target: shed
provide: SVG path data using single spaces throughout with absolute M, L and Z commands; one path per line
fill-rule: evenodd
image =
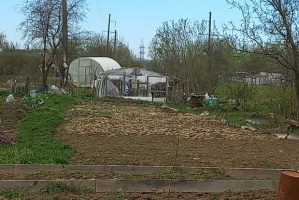
M 82 57 L 77 59 L 76 59 L 70 63 L 69 72 L 70 75 L 73 83 L 78 86 L 81 87 L 91 87 L 93 82 L 100 73 L 103 72 L 110 70 L 120 69 L 121 67 L 116 61 L 110 58 L 106 57 Z
M 105 71 L 103 74 L 107 75 L 108 79 L 113 81 L 114 85 L 117 87 L 120 92 L 120 95 L 125 97 L 137 99 L 148 100 L 154 100 L 153 98 L 158 101 L 166 101 L 166 98 L 169 85 L 168 82 L 168 77 L 159 73 L 147 70 L 143 68 L 120 68 L 122 69 L 117 69 Z

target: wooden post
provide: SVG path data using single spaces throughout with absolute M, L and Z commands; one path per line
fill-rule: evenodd
M 139 93 L 139 80 L 137 80 L 137 87 L 136 85 L 137 91 L 137 96 L 141 95 Z
M 165 97 L 166 101 L 165 99 L 166 102 L 165 103 L 169 102 L 168 101 L 168 85 L 169 81 L 167 76 L 166 78 L 166 93 Z
M 149 90 L 148 86 L 149 88 L 149 77 L 147 75 L 146 88 L 146 97 L 148 97 Z

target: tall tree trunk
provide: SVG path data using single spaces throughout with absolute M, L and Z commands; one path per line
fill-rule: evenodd
M 47 78 L 46 69 L 47 65 L 46 60 L 46 54 L 47 48 L 46 50 L 47 40 L 46 35 L 44 35 L 43 42 L 43 53 L 42 68 L 42 82 L 41 89 L 43 93 L 46 89 L 46 84 Z
M 296 115 L 298 119 L 299 109 L 299 73 L 295 72 L 294 79 L 294 87 L 296 98 Z

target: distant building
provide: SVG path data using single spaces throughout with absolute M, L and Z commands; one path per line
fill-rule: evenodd
M 277 86 L 281 85 L 284 81 L 284 75 L 280 73 L 276 73 L 260 72 L 259 74 L 253 75 L 248 74 L 250 73 L 244 72 L 235 72 L 231 80 L 234 82 L 244 82 L 249 84 L 262 85 L 277 85 Z

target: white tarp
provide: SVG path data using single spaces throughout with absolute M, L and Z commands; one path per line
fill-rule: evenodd
M 96 87 L 97 95 L 98 97 L 111 96 L 119 96 L 119 91 L 118 89 L 112 82 L 108 77 L 107 75 L 103 74 L 101 74 L 96 81 Z
M 111 80 L 124 80 L 125 82 L 129 82 L 130 80 L 133 82 L 137 81 L 145 83 L 148 81 L 149 85 L 156 84 L 154 83 L 162 82 L 166 83 L 167 81 L 167 76 L 162 75 L 158 73 L 144 69 L 139 69 L 139 70 L 136 77 L 134 73 L 134 68 L 120 68 L 122 69 L 117 69 L 105 71 L 105 72 Z M 125 81 L 124 79 L 125 77 Z

